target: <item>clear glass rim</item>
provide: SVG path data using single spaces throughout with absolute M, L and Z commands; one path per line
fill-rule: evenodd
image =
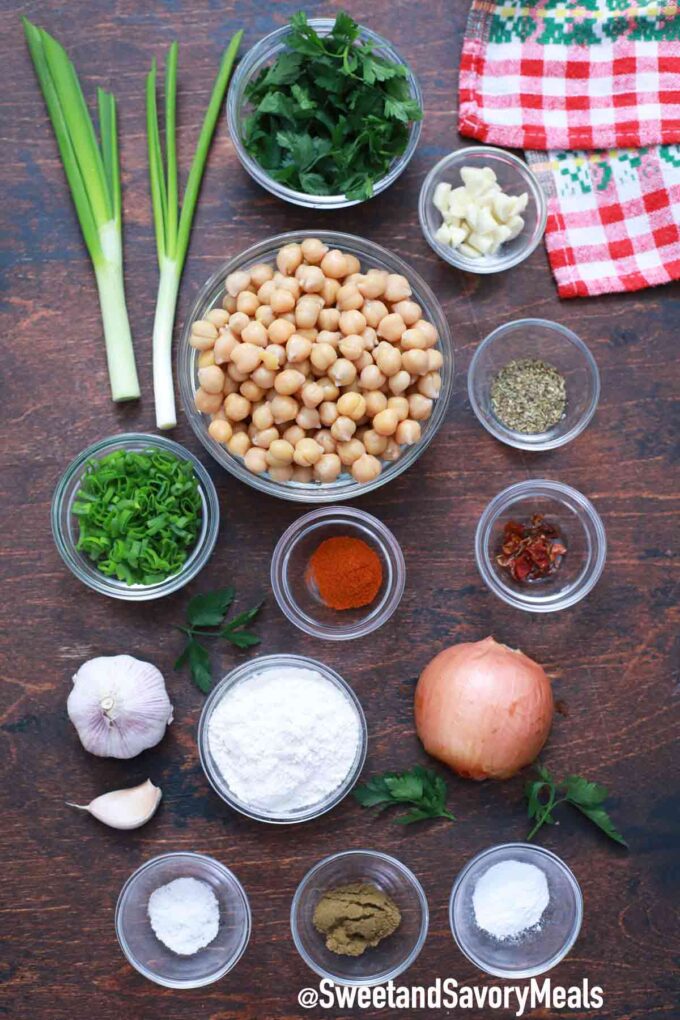
M 272 589 L 278 606 L 289 621 L 306 633 L 318 638 L 336 641 L 350 640 L 365 636 L 379 628 L 389 620 L 398 607 L 404 592 L 406 579 L 406 567 L 401 547 L 392 532 L 377 518 L 359 509 L 342 506 L 333 506 L 311 511 L 294 521 L 283 533 L 277 543 L 272 556 L 270 575 Z M 359 522 L 379 538 L 388 549 L 392 576 L 390 585 L 377 607 L 361 621 L 353 624 L 332 626 L 319 623 L 301 609 L 294 598 L 287 581 L 289 555 L 296 544 L 303 538 L 320 522 L 328 518 L 343 518 L 350 523 Z
M 596 361 L 585 342 L 573 331 L 559 323 L 539 318 L 524 318 L 503 324 L 488 334 L 475 351 L 468 370 L 468 396 L 473 410 L 480 423 L 489 433 L 502 442 L 517 449 L 540 452 L 558 448 L 570 442 L 581 434 L 590 423 L 598 406 L 601 389 L 600 376 Z M 577 349 L 583 358 L 593 383 L 593 392 L 589 405 L 571 428 L 562 434 L 553 435 L 546 433 L 532 435 L 509 429 L 494 417 L 489 422 L 483 414 L 475 395 L 475 380 L 483 352 L 499 338 L 514 330 L 526 327 L 538 327 L 559 335 Z
M 421 883 L 412 871 L 398 859 L 386 853 L 365 848 L 359 848 L 334 853 L 317 862 L 305 875 L 299 884 L 294 895 L 291 906 L 290 919 L 291 932 L 296 949 L 309 968 L 322 977 L 333 980 L 336 984 L 347 986 L 364 986 L 368 987 L 388 982 L 407 970 L 415 961 L 423 947 L 427 936 L 429 924 L 429 909 L 427 899 Z M 324 867 L 338 860 L 353 856 L 366 856 L 390 863 L 403 876 L 416 893 L 421 909 L 421 924 L 417 941 L 405 959 L 390 970 L 371 978 L 365 978 L 354 981 L 342 978 L 326 970 L 314 961 L 303 946 L 298 927 L 297 916 L 300 900 L 307 886 Z
M 231 258 L 213 273 L 199 291 L 184 323 L 177 349 L 176 367 L 182 404 L 187 420 L 198 439 L 217 462 L 240 481 L 272 496 L 295 502 L 319 504 L 339 503 L 374 491 L 400 475 L 418 459 L 435 437 L 444 422 L 453 391 L 455 365 L 452 339 L 447 319 L 439 302 L 426 282 L 396 254 L 371 241 L 352 235 L 330 230 L 301 230 L 287 232 L 266 239 Z M 422 297 L 423 311 L 431 319 L 439 334 L 438 347 L 445 359 L 441 370 L 442 388 L 419 442 L 405 449 L 399 459 L 383 467 L 380 475 L 370 482 L 359 483 L 352 480 L 324 485 L 276 482 L 248 471 L 242 463 L 208 435 L 203 415 L 194 409 L 193 366 L 195 352 L 189 342 L 191 324 L 205 312 L 208 299 L 223 283 L 228 274 L 246 263 L 270 257 L 283 245 L 308 238 L 318 238 L 333 247 L 344 248 L 406 277 Z
M 461 870 L 454 881 L 449 900 L 449 923 L 454 940 L 462 954 L 482 971 L 496 977 L 522 979 L 537 976 L 555 967 L 570 951 L 579 935 L 583 917 L 583 895 L 579 884 L 572 871 L 562 859 L 552 852 L 533 843 L 513 842 L 493 846 L 482 851 L 473 857 Z M 455 902 L 470 871 L 480 862 L 486 858 L 508 850 L 517 850 L 550 860 L 564 875 L 573 891 L 576 907 L 572 928 L 562 948 L 553 956 L 548 964 L 522 970 L 514 970 L 502 968 L 490 968 L 471 950 L 463 942 L 455 925 L 454 912 Z
M 246 150 L 241 137 L 239 118 L 243 102 L 243 91 L 260 64 L 261 56 L 273 47 L 285 41 L 285 37 L 291 33 L 291 27 L 287 24 L 262 38 L 247 52 L 238 65 L 228 92 L 226 104 L 228 131 L 240 162 L 254 180 L 277 197 L 292 204 L 309 208 L 326 209 L 347 208 L 361 203 L 367 199 L 348 200 L 345 195 L 323 196 L 310 195 L 288 188 L 271 178 Z M 372 198 L 387 189 L 405 170 L 415 151 L 421 134 L 423 119 L 411 122 L 407 147 L 402 155 L 395 160 L 388 173 L 374 184 Z M 409 87 L 413 96 L 424 111 L 422 93 L 418 81 L 407 62 L 390 42 L 361 24 L 360 37 L 371 42 L 388 53 L 391 60 L 400 63 L 406 68 Z M 308 18 L 309 25 L 322 34 L 331 30 L 335 18 Z
M 205 775 L 216 794 L 230 807 L 239 813 L 256 821 L 276 825 L 294 825 L 313 820 L 330 811 L 345 798 L 355 784 L 365 764 L 368 746 L 368 733 L 366 719 L 359 699 L 349 684 L 332 668 L 310 657 L 292 654 L 271 654 L 250 659 L 225 675 L 213 689 L 205 702 L 199 719 L 197 741 L 200 761 Z M 326 800 L 290 814 L 273 813 L 267 814 L 240 800 L 230 791 L 216 768 L 212 767 L 209 746 L 209 724 L 213 711 L 226 692 L 249 675 L 272 667 L 290 665 L 317 671 L 346 695 L 356 711 L 360 729 L 360 739 L 355 760 L 345 779 Z
M 173 593 L 185 586 L 202 570 L 214 550 L 219 530 L 219 501 L 215 487 L 205 467 L 187 448 L 163 436 L 138 432 L 130 432 L 107 437 L 92 444 L 74 458 L 61 476 L 53 493 L 50 512 L 52 533 L 58 552 L 75 577 L 94 591 L 122 601 L 138 602 L 160 598 Z M 157 584 L 125 586 L 97 572 L 94 566 L 92 574 L 84 570 L 75 552 L 75 547 L 64 532 L 61 523 L 61 516 L 72 482 L 82 474 L 87 463 L 91 458 L 117 448 L 134 447 L 142 444 L 169 452 L 192 464 L 198 481 L 203 505 L 203 523 L 196 545 L 180 571 Z
M 141 974 L 149 980 L 164 987 L 177 989 L 202 987 L 211 984 L 225 976 L 239 961 L 247 948 L 252 928 L 252 916 L 249 901 L 244 888 L 237 876 L 227 867 L 213 857 L 192 851 L 176 851 L 158 855 L 146 861 L 128 877 L 122 887 L 117 900 L 114 917 L 116 934 L 121 949 L 128 962 Z M 218 871 L 240 900 L 244 908 L 245 922 L 243 932 L 236 949 L 223 965 L 212 974 L 198 980 L 192 979 L 186 980 L 166 978 L 152 971 L 137 959 L 130 948 L 122 926 L 122 912 L 137 880 L 141 874 L 170 859 L 182 859 L 199 860 Z
M 563 483 L 545 479 L 531 479 L 507 487 L 491 500 L 481 515 L 475 534 L 475 558 L 480 575 L 489 589 L 503 601 L 516 608 L 535 613 L 549 613 L 569 608 L 583 599 L 593 588 L 602 574 L 606 560 L 607 549 L 606 534 L 601 518 L 590 500 L 577 490 Z M 594 536 L 592 561 L 589 570 L 579 576 L 578 583 L 563 593 L 552 596 L 522 595 L 501 584 L 489 565 L 486 551 L 491 530 L 498 517 L 517 499 L 540 495 L 555 496 L 567 496 L 578 506 L 581 513 L 591 524 Z
M 509 151 L 490 146 L 468 146 L 446 155 L 435 164 L 429 172 L 421 187 L 418 204 L 418 212 L 421 229 L 426 240 L 434 252 L 445 261 L 456 268 L 481 275 L 489 275 L 504 271 L 518 265 L 534 252 L 543 238 L 547 221 L 547 198 L 530 166 Z M 482 155 L 494 160 L 501 158 L 515 167 L 529 189 L 537 211 L 537 226 L 534 233 L 524 246 L 504 258 L 500 258 L 492 264 L 480 259 L 470 259 L 461 255 L 454 249 L 440 244 L 431 232 L 427 222 L 426 209 L 431 200 L 433 189 L 433 183 L 438 173 L 449 165 L 454 164 L 469 156 L 478 157 Z

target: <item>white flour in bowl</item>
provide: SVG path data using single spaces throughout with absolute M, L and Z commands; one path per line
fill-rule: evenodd
M 499 940 L 514 938 L 539 924 L 550 898 L 545 872 L 535 865 L 514 860 L 504 860 L 490 867 L 476 883 L 473 894 L 473 906 L 476 924 L 480 928 Z

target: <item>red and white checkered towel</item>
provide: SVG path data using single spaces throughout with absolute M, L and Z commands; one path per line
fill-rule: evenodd
M 561 297 L 634 290 L 680 278 L 680 66 L 680 14 L 677 3 L 634 3 L 629 0 L 473 0 L 461 59 L 459 132 L 493 144 L 531 149 L 527 156 L 550 198 L 546 245 Z

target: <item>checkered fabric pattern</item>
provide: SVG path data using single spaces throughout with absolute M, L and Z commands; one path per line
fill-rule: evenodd
M 677 3 L 635 2 L 628 0 L 473 0 L 461 59 L 459 133 L 493 144 L 530 149 L 528 158 L 550 199 L 545 243 L 562 298 L 638 289 L 680 278 L 680 130 L 680 11 Z

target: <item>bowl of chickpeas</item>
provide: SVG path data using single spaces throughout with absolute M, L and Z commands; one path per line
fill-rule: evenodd
M 453 385 L 453 349 L 448 325 L 440 306 L 427 284 L 397 256 L 371 241 L 336 232 L 303 231 L 275 236 L 231 259 L 209 279 L 199 293 L 183 329 L 177 360 L 182 402 L 192 428 L 211 455 L 239 480 L 277 497 L 300 502 L 325 503 L 349 499 L 387 483 L 414 463 L 433 439 L 445 416 Z

